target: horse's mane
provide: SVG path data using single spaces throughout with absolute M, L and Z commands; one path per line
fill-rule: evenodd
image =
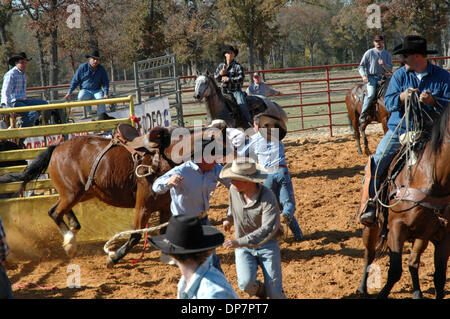
M 432 131 L 430 142 L 432 148 L 432 152 L 436 154 L 439 150 L 442 145 L 444 138 L 446 134 L 446 130 L 450 129 L 448 126 L 448 124 L 450 117 L 450 108 L 446 107 L 437 121 L 433 126 Z
M 223 95 L 219 87 L 216 83 L 215 79 L 214 79 L 213 75 L 205 75 L 209 80 L 212 84 L 214 89 L 215 89 L 216 92 L 219 97 L 223 98 Z

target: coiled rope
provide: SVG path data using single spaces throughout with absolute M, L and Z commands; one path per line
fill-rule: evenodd
M 160 230 L 168 225 L 168 222 L 156 226 L 137 230 L 131 230 L 118 233 L 111 238 L 110 240 L 105 243 L 104 247 L 104 251 L 107 255 L 111 252 L 109 248 L 112 244 L 120 238 L 127 236 L 130 236 L 134 234 L 142 234 L 153 233 Z

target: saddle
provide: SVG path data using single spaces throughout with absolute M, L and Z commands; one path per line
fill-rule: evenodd
M 391 78 L 389 77 L 383 76 L 381 80 L 377 82 L 376 89 L 375 97 L 369 102 L 368 113 L 372 114 L 373 116 L 373 113 L 378 111 L 377 109 L 378 107 L 378 103 L 376 103 L 379 99 L 383 99 L 388 87 Z M 365 96 L 367 96 L 367 87 L 366 85 L 363 85 L 359 86 L 355 89 L 354 94 L 356 98 L 359 102 L 363 103 L 364 101 Z
M 117 145 L 120 145 L 129 151 L 133 159 L 135 174 L 139 177 L 144 177 L 155 173 L 159 170 L 160 156 L 160 150 L 166 148 L 170 143 L 170 135 L 167 129 L 160 127 L 155 127 L 148 133 L 146 135 L 140 136 L 136 128 L 129 124 L 119 124 L 114 131 L 111 141 L 98 155 L 94 161 L 85 187 L 86 192 L 90 187 L 94 179 L 95 172 L 101 159 L 108 150 Z M 152 155 L 152 166 L 140 164 L 147 154 Z M 138 169 L 142 167 L 147 168 L 148 172 L 144 174 L 138 174 Z
M 257 114 L 264 112 L 267 108 L 267 106 L 262 99 L 256 96 L 252 96 L 246 95 L 246 99 L 247 107 L 251 117 L 252 118 Z M 243 116 L 235 98 L 231 93 L 225 93 L 224 91 L 223 95 L 225 98 L 225 103 L 231 114 L 233 118 L 243 118 Z

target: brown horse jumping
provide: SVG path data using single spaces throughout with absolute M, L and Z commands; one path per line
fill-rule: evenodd
M 384 235 L 378 250 L 386 244 L 389 251 L 390 263 L 387 282 L 379 294 L 378 298 L 387 298 L 394 284 L 401 278 L 402 268 L 402 252 L 405 241 L 414 241 L 409 262 L 409 268 L 413 284 L 413 298 L 422 298 L 419 280 L 418 271 L 421 255 L 431 240 L 435 247 L 434 257 L 435 271 L 434 276 L 435 294 L 437 299 L 443 298 L 446 279 L 447 264 L 450 252 L 450 126 L 450 108 L 446 107 L 439 120 L 433 127 L 431 138 L 419 155 L 416 163 L 410 166 L 405 164 L 395 179 L 391 181 L 388 193 L 390 197 L 388 218 L 381 218 L 379 225 L 372 227 L 365 227 L 363 234 L 363 240 L 366 247 L 365 262 L 365 273 L 359 291 L 364 293 L 366 288 L 365 283 L 367 279 L 366 268 L 374 260 L 377 238 L 380 231 Z
M 384 105 L 384 98 L 379 98 L 376 103 L 377 105 L 376 112 L 369 112 L 364 123 L 360 125 L 359 120 L 362 108 L 363 100 L 361 92 L 364 88 L 364 84 L 358 84 L 350 89 L 347 94 L 345 102 L 347 107 L 349 119 L 354 132 L 354 136 L 358 150 L 358 154 L 362 154 L 360 139 L 362 135 L 364 146 L 364 154 L 369 155 L 371 154 L 368 145 L 368 141 L 365 132 L 367 126 L 372 122 L 376 122 L 381 123 L 385 134 L 387 130 L 387 124 L 390 114 L 386 109 Z
M 160 224 L 168 221 L 171 215 L 170 206 L 171 199 L 169 193 L 158 195 L 152 191 L 152 184 L 154 180 L 169 170 L 174 166 L 186 160 L 183 147 L 179 143 L 186 135 L 172 138 L 168 129 L 154 128 L 150 133 L 159 142 L 159 160 L 157 167 L 152 174 L 147 174 L 145 167 L 140 167 L 139 178 L 135 172 L 137 167 L 129 150 L 122 146 L 116 145 L 104 152 L 111 140 L 100 136 L 82 136 L 71 139 L 59 145 L 49 147 L 38 155 L 34 161 L 28 165 L 24 172 L 19 174 L 8 174 L 0 177 L 0 182 L 23 181 L 20 193 L 28 182 L 36 178 L 48 168 L 51 179 L 59 195 L 59 199 L 50 209 L 48 213 L 57 225 L 64 238 L 63 248 L 70 257 L 76 253 L 76 240 L 75 236 L 81 227 L 72 209 L 77 203 L 85 201 L 95 197 L 108 204 L 116 207 L 135 208 L 134 229 L 141 229 L 145 227 L 153 212 L 160 211 Z M 111 267 L 127 254 L 141 239 L 142 234 L 133 234 L 125 244 L 107 258 L 107 266 Z M 139 164 L 155 168 L 154 153 L 146 153 Z M 191 133 L 187 141 L 191 146 L 200 135 Z M 99 160 L 93 176 L 90 169 L 103 151 L 104 155 Z M 93 177 L 91 186 L 87 187 L 89 176 Z M 68 224 L 62 219 L 66 215 Z

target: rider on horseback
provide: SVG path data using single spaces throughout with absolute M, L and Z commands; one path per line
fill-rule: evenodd
M 358 70 L 362 78 L 364 83 L 367 83 L 367 94 L 364 99 L 361 113 L 359 121 L 362 125 L 366 120 L 366 116 L 369 110 L 369 107 L 376 95 L 377 82 L 381 80 L 383 75 L 387 73 L 391 73 L 393 66 L 389 52 L 383 49 L 384 39 L 382 36 L 378 35 L 374 37 L 374 47 L 365 53 L 360 63 Z
M 430 114 L 434 112 L 441 113 L 447 106 L 450 96 L 450 74 L 445 70 L 427 61 L 427 54 L 433 54 L 438 52 L 433 50 L 427 50 L 427 40 L 419 36 L 406 36 L 403 42 L 394 49 L 394 54 L 402 54 L 405 65 L 395 72 L 389 84 L 385 97 L 385 106 L 392 113 L 388 122 L 388 131 L 379 144 L 375 154 L 369 157 L 369 161 L 366 167 L 360 211 L 360 222 L 366 225 L 372 225 L 376 218 L 376 192 L 384 179 L 392 160 L 401 146 L 399 136 L 407 130 L 405 116 L 405 102 L 411 91 L 416 91 L 425 111 Z M 422 113 L 419 115 L 427 119 Z
M 222 54 L 225 58 L 225 62 L 221 63 L 216 70 L 215 74 L 215 78 L 218 82 L 222 83 L 222 88 L 224 93 L 229 93 L 233 95 L 239 107 L 242 114 L 251 127 L 252 123 L 250 114 L 248 110 L 245 93 L 242 91 L 242 87 L 244 80 L 245 76 L 244 69 L 241 64 L 234 60 L 237 55 L 239 51 L 232 46 L 227 46 L 223 49 Z

